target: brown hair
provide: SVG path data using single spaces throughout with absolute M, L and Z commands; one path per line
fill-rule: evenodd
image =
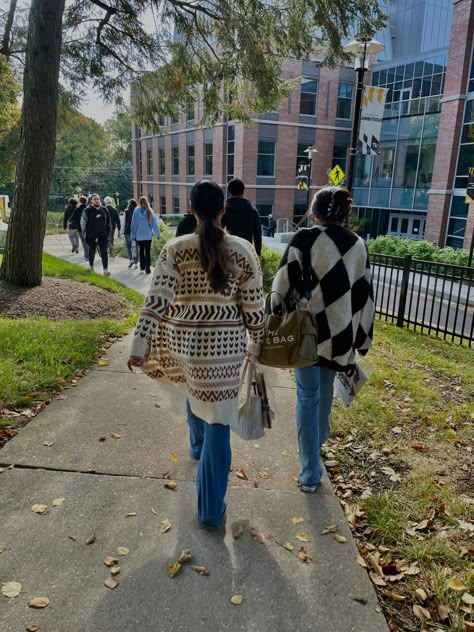
M 151 222 L 153 215 L 153 210 L 152 210 L 147 197 L 143 196 L 142 195 L 139 199 L 139 206 L 142 208 L 146 209 L 148 222 Z
M 311 210 L 314 215 L 320 219 L 334 221 L 343 223 L 346 219 L 351 209 L 352 200 L 350 192 L 347 189 L 335 187 L 325 187 L 318 192 L 314 197 L 311 206 Z
M 201 265 L 207 274 L 209 282 L 214 291 L 224 293 L 228 285 L 229 279 L 232 274 L 233 267 L 229 260 L 228 251 L 226 247 L 226 233 L 215 221 L 224 206 L 224 194 L 222 188 L 215 182 L 203 180 L 195 184 L 191 191 L 190 198 L 192 208 L 202 221 L 198 223 L 197 230 L 200 240 L 200 253 Z

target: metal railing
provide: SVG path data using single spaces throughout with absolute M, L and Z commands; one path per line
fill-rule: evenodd
M 410 327 L 422 333 L 432 334 L 447 340 L 472 347 L 474 340 L 474 268 L 413 259 L 410 255 L 404 257 L 371 253 L 371 257 L 375 298 L 376 312 L 379 317 L 400 327 Z

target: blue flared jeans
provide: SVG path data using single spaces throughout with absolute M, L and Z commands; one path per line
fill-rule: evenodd
M 190 455 L 199 460 L 199 465 L 196 479 L 197 501 L 197 516 L 200 523 L 207 527 L 214 528 L 218 527 L 222 520 L 226 510 L 225 496 L 227 491 L 228 477 L 231 465 L 230 426 L 219 424 L 210 424 L 195 415 L 190 408 L 189 401 L 187 401 L 187 418 L 190 434 Z
M 311 486 L 319 484 L 322 477 L 322 468 L 320 464 L 320 448 L 329 436 L 330 430 L 329 418 L 331 410 L 333 397 L 333 387 L 336 371 L 329 368 L 317 366 L 312 366 L 295 369 L 295 373 L 297 388 L 297 405 L 296 410 L 299 451 L 301 468 L 298 477 L 301 484 Z

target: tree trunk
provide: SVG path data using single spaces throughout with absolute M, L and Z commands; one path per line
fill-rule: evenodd
M 65 0 L 32 0 L 30 13 L 24 77 L 24 95 L 22 112 L 20 145 L 16 171 L 16 182 L 11 219 L 7 235 L 5 253 L 0 271 L 0 278 L 13 284 L 28 287 L 40 285 L 42 274 L 41 258 L 46 225 L 49 192 L 55 152 L 58 84 L 62 33 L 61 29 Z
M 6 22 L 5 29 L 2 42 L 2 47 L 0 51 L 9 61 L 11 45 L 11 33 L 17 4 L 17 0 L 10 0 L 10 5 L 8 15 Z

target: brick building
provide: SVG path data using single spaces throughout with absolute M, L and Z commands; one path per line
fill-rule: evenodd
M 375 37 L 386 45 L 365 82 L 389 88 L 378 156 L 359 156 L 354 183 L 354 203 L 364 224 L 365 235 L 392 234 L 414 238 L 424 237 L 440 244 L 469 247 L 474 224 L 474 206 L 464 202 L 468 168 L 474 165 L 474 63 L 473 58 L 474 0 L 400 0 L 383 6 L 389 17 L 389 26 Z M 146 135 L 136 126 L 133 133 L 134 191 L 150 196 L 156 210 L 164 213 L 185 213 L 192 184 L 203 177 L 211 178 L 224 185 L 233 175 L 242 178 L 246 185 L 246 193 L 264 218 L 272 213 L 284 231 L 287 220 L 296 222 L 306 210 L 306 192 L 296 190 L 295 181 L 298 166 L 307 162 L 306 147 L 314 145 L 317 151 L 313 159 L 313 191 L 327 184 L 327 172 L 337 163 L 345 170 L 350 139 L 355 73 L 351 68 L 328 69 L 311 62 L 287 60 L 281 69 L 285 78 L 301 77 L 298 87 L 280 104 L 278 111 L 255 116 L 251 127 L 224 120 L 209 130 L 195 127 L 202 115 L 202 105 L 197 102 L 178 118 L 165 120 L 162 135 Z

